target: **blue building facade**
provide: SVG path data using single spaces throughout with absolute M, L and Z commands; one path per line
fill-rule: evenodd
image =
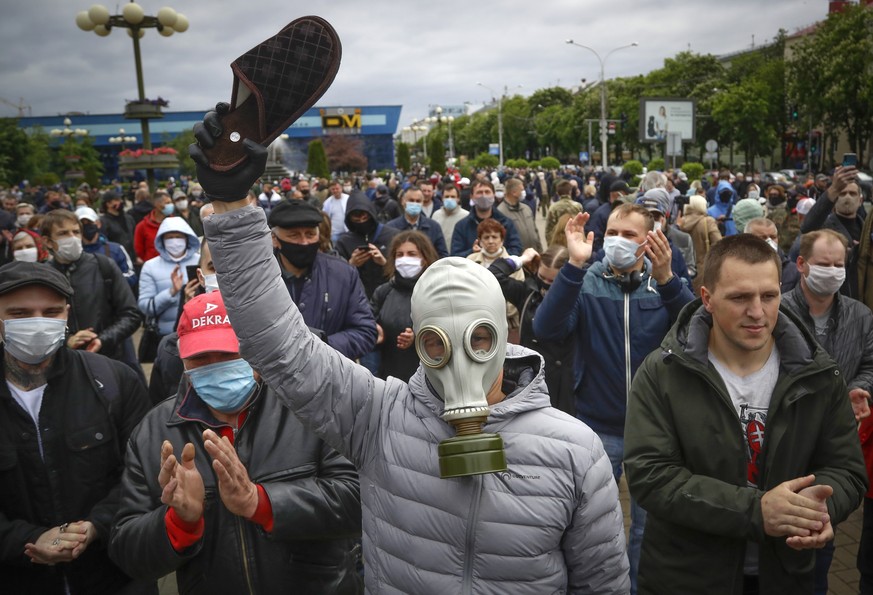
M 353 137 L 359 143 L 370 170 L 393 169 L 395 165 L 393 140 L 400 118 L 401 106 L 316 106 L 309 110 L 285 131 L 287 139 L 277 139 L 278 150 L 274 153 L 288 169 L 297 172 L 305 171 L 309 144 L 312 140 L 337 135 Z M 18 125 L 28 133 L 40 128 L 47 133 L 54 129 L 63 129 L 66 117 L 71 120 L 70 128 L 86 130 L 100 154 L 104 165 L 104 177 L 108 180 L 119 177 L 118 155 L 122 149 L 142 149 L 142 133 L 139 119 L 126 119 L 123 113 L 115 114 L 79 114 L 52 116 L 21 117 Z M 163 118 L 149 119 L 152 147 L 158 147 L 170 141 L 180 134 L 191 129 L 195 123 L 202 120 L 206 111 L 186 111 L 182 112 L 164 112 Z M 136 136 L 136 143 L 111 143 L 110 138 L 119 137 L 122 128 L 125 136 Z M 177 172 L 162 170 L 164 175 L 172 175 Z

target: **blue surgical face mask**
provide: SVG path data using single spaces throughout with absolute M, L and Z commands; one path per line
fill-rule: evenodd
M 169 203 L 162 208 L 162 213 L 166 216 L 170 216 L 174 213 L 175 207 L 173 203 Z
M 458 207 L 458 203 L 456 199 L 452 198 L 445 198 L 443 203 L 446 210 L 450 211 L 454 211 Z
M 604 238 L 604 251 L 608 264 L 618 270 L 623 270 L 628 269 L 635 265 L 641 256 L 635 255 L 643 244 L 639 244 L 631 240 L 617 236 L 608 236 Z
M 421 213 L 422 209 L 422 203 L 407 202 L 405 206 L 405 213 L 411 217 L 416 217 Z
M 233 360 L 211 364 L 185 371 L 199 397 L 211 408 L 223 413 L 235 413 L 242 409 L 254 392 L 256 385 L 252 369 L 246 361 L 240 358 Z

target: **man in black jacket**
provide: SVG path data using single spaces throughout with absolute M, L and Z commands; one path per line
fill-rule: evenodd
M 301 593 L 358 593 L 361 589 L 351 538 L 361 534 L 361 515 L 358 477 L 353 465 L 306 429 L 290 410 L 280 404 L 274 393 L 239 355 L 239 344 L 227 317 L 220 291 L 199 295 L 185 305 L 178 327 L 179 349 L 186 371 L 176 399 L 164 401 L 147 415 L 128 444 L 119 511 L 114 523 L 110 545 L 111 557 L 132 576 L 151 579 L 175 572 L 180 593 L 197 592 L 228 593 L 274 593 L 291 590 Z
M 377 221 L 375 207 L 362 191 L 354 190 L 349 197 L 345 221 L 348 231 L 341 234 L 335 246 L 338 255 L 346 260 L 357 269 L 368 299 L 372 298 L 373 293 L 378 286 L 388 281 L 384 271 L 388 250 L 392 240 L 400 231 Z
M 70 313 L 68 324 L 71 335 L 67 341 L 67 347 L 101 353 L 108 357 L 122 361 L 142 375 L 141 369 L 130 351 L 126 358 L 124 344 L 140 326 L 142 319 L 130 287 L 117 265 L 102 254 L 92 254 L 83 252 L 81 224 L 76 215 L 64 210 L 55 210 L 45 215 L 42 224 L 42 234 L 53 257 L 51 264 L 67 278 L 74 290 L 70 303 Z
M 16 262 L 0 267 L 0 330 L 4 341 L 0 357 L 0 423 L 0 589 L 5 593 L 75 594 L 150 593 L 149 587 L 134 585 L 107 556 L 110 525 L 117 508 L 118 487 L 122 471 L 123 449 L 131 432 L 149 408 L 144 387 L 128 367 L 98 354 L 75 351 L 63 346 L 72 287 L 61 273 L 44 264 Z

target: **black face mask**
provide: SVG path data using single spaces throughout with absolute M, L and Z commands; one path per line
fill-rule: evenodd
M 305 190 L 300 190 L 301 194 L 305 197 L 309 195 L 310 194 L 310 190 L 308 189 L 303 189 Z
M 311 267 L 316 257 L 319 247 L 319 243 L 315 242 L 311 244 L 298 244 L 289 242 L 285 242 L 277 238 L 280 245 L 280 253 L 295 267 L 299 269 L 307 269 Z
M 83 231 L 83 236 L 86 240 L 91 241 L 96 237 L 99 232 L 99 229 L 96 224 L 92 223 L 85 223 L 82 225 Z
M 362 222 L 347 221 L 346 225 L 348 229 L 354 233 L 367 237 L 374 232 L 378 224 L 371 216 L 366 221 Z

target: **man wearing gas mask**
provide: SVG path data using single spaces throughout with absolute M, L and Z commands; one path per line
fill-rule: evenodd
M 266 148 L 244 139 L 248 160 L 226 174 L 212 171 L 199 145 L 189 147 L 203 188 L 216 205 L 216 213 L 204 221 L 228 314 L 239 337 L 241 353 L 304 423 L 358 467 L 362 489 L 365 577 L 368 592 L 450 593 L 503 592 L 627 593 L 629 583 L 620 508 L 607 457 L 596 435 L 578 421 L 550 407 L 538 354 L 506 343 L 505 305 L 498 283 L 486 269 L 464 259 L 446 258 L 429 267 L 417 282 L 412 299 L 412 319 L 421 366 L 408 383 L 392 377 L 382 382 L 312 336 L 285 288 L 272 250 L 264 214 L 241 200 L 266 163 Z M 194 131 L 201 146 L 210 147 L 223 130 L 214 111 Z
M 583 213 L 568 221 L 566 231 L 569 260 L 562 268 L 540 306 L 534 319 L 534 331 L 538 339 L 547 341 L 576 336 L 576 415 L 599 435 L 609 456 L 616 483 L 621 478 L 622 470 L 626 406 L 631 380 L 645 357 L 658 346 L 685 305 L 693 300 L 692 292 L 671 270 L 672 252 L 668 239 L 661 230 L 654 230 L 653 214 L 641 204 L 622 204 L 611 211 L 605 232 L 603 261 L 591 262 L 594 233 L 583 231 L 590 214 Z M 629 551 L 632 584 L 634 583 L 645 521 L 645 511 L 632 500 Z

